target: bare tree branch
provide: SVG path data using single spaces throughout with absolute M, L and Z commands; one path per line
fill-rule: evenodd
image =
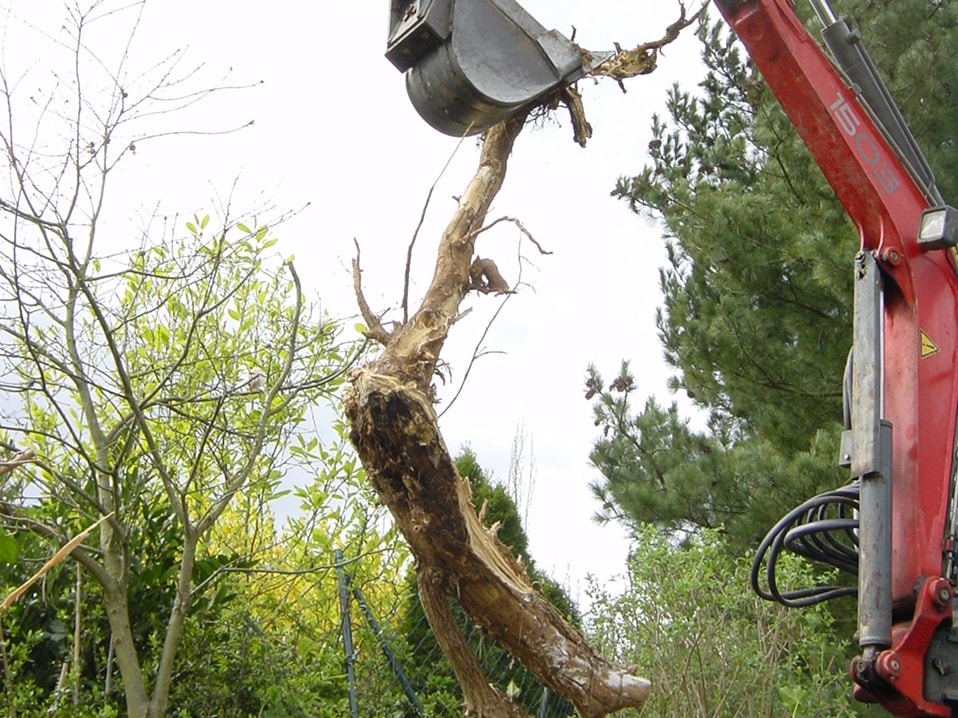
M 618 82 L 621 89 L 625 91 L 624 80 L 651 73 L 656 68 L 659 54 L 664 47 L 678 39 L 681 31 L 697 22 L 705 14 L 709 3 L 703 2 L 697 11 L 689 17 L 684 2 L 679 2 L 680 14 L 678 19 L 667 27 L 662 37 L 656 40 L 640 44 L 631 49 L 625 50 L 615 42 L 616 53 L 612 57 L 596 66 L 589 74 L 594 77 L 610 77 Z
M 370 340 L 386 345 L 392 339 L 392 334 L 383 327 L 380 317 L 374 314 L 370 308 L 362 291 L 360 257 L 360 248 L 358 242 L 354 239 L 356 250 L 356 256 L 352 261 L 353 286 L 355 295 L 363 318 L 367 326 L 365 336 Z

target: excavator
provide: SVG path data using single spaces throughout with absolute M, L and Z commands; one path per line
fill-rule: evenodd
M 845 425 L 838 462 L 850 472 L 848 485 L 812 498 L 785 515 L 761 544 L 752 569 L 752 585 L 761 596 L 791 606 L 804 606 L 839 596 L 857 595 L 859 653 L 850 666 L 854 697 L 904 717 L 958 717 L 958 625 L 954 622 L 958 559 L 958 211 L 941 197 L 932 171 L 866 51 L 860 34 L 837 16 L 827 0 L 808 0 L 822 26 L 821 39 L 815 39 L 796 13 L 794 0 L 712 0 L 761 73 L 858 229 L 861 242 L 849 265 L 854 277 L 852 345 L 843 386 Z M 585 76 L 613 54 L 586 52 L 558 32 L 545 29 L 513 0 L 391 0 L 386 58 L 405 74 L 408 97 L 424 121 L 453 137 L 479 133 L 519 111 L 532 107 Z M 846 583 L 789 590 L 778 585 L 774 566 L 785 549 L 857 576 Z

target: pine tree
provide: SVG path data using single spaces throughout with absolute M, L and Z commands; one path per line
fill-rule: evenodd
M 699 28 L 707 74 L 695 92 L 675 87 L 668 96 L 668 119 L 654 118 L 649 164 L 635 177 L 620 179 L 614 193 L 628 202 L 634 211 L 663 221 L 669 263 L 660 271 L 664 303 L 656 318 L 666 359 L 676 370 L 671 389 L 684 391 L 708 415 L 707 431 L 692 431 L 675 406 L 666 409 L 651 399 L 637 414 L 629 401 L 635 389 L 626 365 L 608 387 L 593 367 L 586 382 L 601 433 L 591 457 L 603 477 L 592 487 L 602 503 L 601 516 L 636 525 L 651 521 L 674 531 L 723 525 L 734 549 L 754 543 L 782 512 L 816 492 L 846 482 L 847 474 L 836 467 L 842 410 L 842 373 L 850 346 L 852 258 L 858 246 L 857 233 L 771 93 L 720 22 Z M 954 204 L 958 199 L 958 98 L 954 87 L 958 57 L 958 5 L 939 1 L 869 2 L 855 0 L 836 8 L 859 26 L 870 51 L 936 171 L 943 194 Z

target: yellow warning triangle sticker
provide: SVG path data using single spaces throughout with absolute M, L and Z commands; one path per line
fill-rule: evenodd
M 937 354 L 940 350 L 939 346 L 926 334 L 924 330 L 920 330 L 920 354 L 921 358 L 925 358 Z

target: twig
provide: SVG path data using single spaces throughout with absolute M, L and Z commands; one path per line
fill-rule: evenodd
M 13 685 L 9 667 L 9 663 L 6 648 L 6 642 L 4 633 L 2 627 L 2 621 L 0 621 L 0 660 L 2 664 L 4 675 L 4 681 L 8 704 L 9 714 L 12 718 L 17 718 L 16 709 L 14 701 Z
M 73 672 L 72 689 L 72 702 L 74 706 L 78 705 L 79 699 L 81 655 L 82 605 L 83 579 L 82 566 L 76 562 L 75 624 L 74 632 Z
M 490 352 L 480 352 L 480 348 L 487 336 L 491 328 L 508 301 L 514 295 L 510 291 L 503 299 L 485 327 L 479 339 L 476 344 L 457 391 L 447 405 L 437 414 L 437 418 L 441 418 L 454 404 L 464 389 L 471 371 L 474 365 L 479 358 Z
M 404 325 L 408 320 L 408 298 L 410 281 L 411 265 L 413 249 L 425 219 L 433 193 L 440 180 L 451 163 L 471 129 L 472 125 L 468 128 L 444 164 L 427 193 L 420 216 L 407 250 L 404 280 L 402 304 L 403 321 Z
M 504 216 L 496 219 L 471 233 L 470 236 L 475 237 L 484 232 L 503 222 L 509 222 L 515 225 L 528 240 L 533 243 L 542 255 L 552 255 L 552 251 L 545 250 L 542 246 L 524 226 L 521 221 L 512 217 Z
M 328 564 L 318 564 L 304 569 L 285 569 L 246 567 L 241 567 L 225 565 L 216 569 L 204 580 L 194 587 L 193 594 L 198 595 L 208 586 L 224 574 L 231 573 L 250 575 L 262 575 L 292 577 L 298 577 L 328 572 L 334 570 L 338 567 L 345 566 L 360 562 L 373 555 L 387 553 L 388 549 L 373 549 L 336 563 Z
M 658 54 L 661 49 L 678 38 L 682 30 L 696 22 L 705 12 L 708 6 L 707 1 L 689 18 L 684 2 L 679 2 L 680 14 L 678 19 L 667 27 L 662 37 L 656 40 L 641 44 L 630 50 L 624 50 L 615 42 L 616 54 L 598 65 L 589 74 L 594 77 L 603 76 L 611 77 L 617 81 L 621 89 L 625 92 L 623 80 L 652 72 L 656 67 Z
M 479 358 L 492 352 L 480 352 L 480 348 L 497 318 L 504 308 L 506 303 L 520 285 L 522 281 L 521 244 L 520 240 L 519 263 L 519 274 L 512 290 L 508 292 L 488 322 L 476 344 L 457 391 L 447 405 L 437 414 L 437 418 L 441 418 L 453 405 L 462 393 L 472 369 Z M 553 252 L 544 250 L 518 219 L 510 217 L 500 217 L 478 231 L 480 233 L 504 221 L 511 222 L 517 226 L 522 234 L 532 242 L 544 256 Z

